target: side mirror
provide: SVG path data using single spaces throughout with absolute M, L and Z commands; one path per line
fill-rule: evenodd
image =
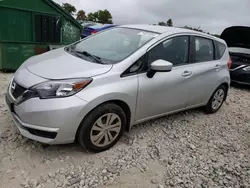
M 153 70 L 157 72 L 168 72 L 172 70 L 173 64 L 167 61 L 160 59 L 161 60 L 157 60 L 153 62 L 152 61 L 150 68 L 151 66 L 151 70 Z
M 172 70 L 173 64 L 167 61 L 160 59 L 158 60 L 157 60 L 151 63 L 150 68 L 150 69 L 147 74 L 148 78 L 152 78 L 156 72 L 170 72 Z

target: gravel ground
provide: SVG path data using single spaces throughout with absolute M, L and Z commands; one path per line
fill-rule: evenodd
M 27 139 L 18 134 L 5 105 L 4 96 L 8 81 L 10 80 L 11 74 L 0 74 L 0 187 L 5 188 L 53 188 L 57 187 L 82 188 L 96 187 L 113 188 L 132 188 L 136 187 L 151 188 L 180 187 L 250 187 L 250 100 L 249 89 L 239 88 L 231 88 L 228 99 L 220 111 L 212 115 L 206 115 L 199 109 L 176 114 L 139 125 L 133 128 L 131 132 L 125 135 L 117 145 L 108 151 L 97 154 L 88 153 L 75 144 L 45 147 L 41 144 Z

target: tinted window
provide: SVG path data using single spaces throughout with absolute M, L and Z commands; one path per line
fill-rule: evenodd
M 111 64 L 119 62 L 133 53 L 153 38 L 159 35 L 156 33 L 134 29 L 126 28 L 114 28 L 109 30 L 108 30 L 92 36 L 80 42 L 75 45 L 75 50 L 81 52 L 85 51 L 91 54 L 100 58 L 103 63 Z
M 38 42 L 47 42 L 56 43 L 60 43 L 61 39 L 61 22 L 60 17 L 49 16 L 45 15 L 35 15 L 35 41 Z
M 221 59 L 224 54 L 224 53 L 226 49 L 226 45 L 222 43 L 216 41 L 217 48 L 217 52 L 216 59 Z
M 167 40 L 159 44 L 151 50 L 150 50 L 148 54 L 148 58 L 149 64 L 159 59 L 162 59 L 170 62 L 174 64 L 172 65 L 179 65 L 184 64 L 188 62 L 189 46 L 189 37 L 187 36 L 182 36 L 178 37 L 175 37 Z
M 214 50 L 213 41 L 209 39 L 199 37 L 195 37 L 195 62 L 201 62 L 214 60 Z

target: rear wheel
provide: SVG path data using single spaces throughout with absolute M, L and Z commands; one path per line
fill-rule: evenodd
M 226 98 L 227 93 L 227 89 L 224 85 L 220 85 L 214 92 L 209 101 L 205 107 L 205 112 L 208 113 L 214 113 L 218 111 L 222 105 Z
M 82 147 L 86 147 L 89 150 L 95 152 L 100 152 L 106 150 L 110 148 L 117 143 L 121 136 L 124 131 L 126 123 L 126 117 L 124 112 L 118 105 L 111 103 L 105 103 L 107 104 L 100 105 L 87 115 L 83 122 L 82 122 L 78 131 L 77 138 L 78 141 Z

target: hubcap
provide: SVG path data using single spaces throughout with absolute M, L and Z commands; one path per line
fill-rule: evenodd
M 107 113 L 100 117 L 94 124 L 91 130 L 90 135 L 91 133 L 90 137 L 92 144 L 98 147 L 103 147 L 108 145 L 114 141 L 117 137 L 119 134 L 121 130 L 121 121 L 120 117 L 116 114 L 112 113 Z
M 212 103 L 212 108 L 215 110 L 217 110 L 221 105 L 223 101 L 224 97 L 224 90 L 223 89 L 219 89 L 214 95 Z

